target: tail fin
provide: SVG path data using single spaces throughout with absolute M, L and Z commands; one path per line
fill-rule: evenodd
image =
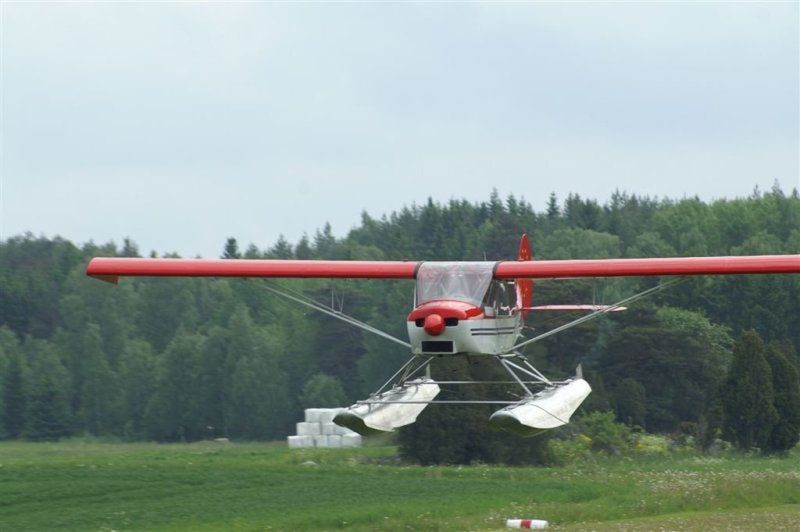
M 530 279 L 516 279 L 517 299 L 517 303 L 524 320 L 527 316 L 528 310 L 532 305 L 533 293 L 533 281 Z M 518 256 L 518 261 L 528 261 L 532 260 L 532 253 L 529 239 L 527 235 L 523 234 L 520 241 Z

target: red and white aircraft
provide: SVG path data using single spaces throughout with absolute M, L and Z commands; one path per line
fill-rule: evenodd
M 430 364 L 436 357 L 462 355 L 482 355 L 496 359 L 522 389 L 521 400 L 490 402 L 508 405 L 491 415 L 490 425 L 519 435 L 531 435 L 566 424 L 592 389 L 580 375 L 564 381 L 551 381 L 534 368 L 520 351 L 522 347 L 609 312 L 625 309 L 623 305 L 671 285 L 673 280 L 611 305 L 570 305 L 532 306 L 533 279 L 639 276 L 665 276 L 800 273 L 800 255 L 704 257 L 586 260 L 533 260 L 527 236 L 523 235 L 517 261 L 468 262 L 173 259 L 143 258 L 93 258 L 87 268 L 87 275 L 114 283 L 122 276 L 301 278 L 412 279 L 416 282 L 415 305 L 407 320 L 409 342 L 394 338 L 374 328 L 325 307 L 270 287 L 275 292 L 410 347 L 412 358 L 368 399 L 341 411 L 334 421 L 363 434 L 390 431 L 413 422 L 424 408 L 435 401 L 440 384 L 456 385 L 467 383 L 455 381 L 434 381 L 430 376 Z M 531 310 L 584 310 L 590 313 L 565 325 L 529 339 L 522 339 L 523 320 Z

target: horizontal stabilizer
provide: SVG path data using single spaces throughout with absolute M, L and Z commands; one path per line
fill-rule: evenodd
M 598 311 L 607 310 L 611 312 L 625 311 L 627 307 L 607 305 L 602 305 L 583 304 L 579 305 L 544 305 L 529 307 L 522 310 L 545 311 Z
M 570 380 L 567 384 L 562 384 L 546 389 L 530 398 L 495 412 L 490 418 L 490 425 L 496 428 L 522 436 L 534 436 L 546 430 L 558 427 L 567 424 L 572 415 L 591 392 L 591 388 L 587 382 L 580 378 Z
M 424 378 L 411 381 L 381 394 L 366 401 L 360 402 L 340 411 L 334 418 L 333 422 L 365 436 L 387 432 L 391 432 L 397 428 L 413 423 L 424 409 L 438 394 L 440 390 L 439 386 L 431 379 Z

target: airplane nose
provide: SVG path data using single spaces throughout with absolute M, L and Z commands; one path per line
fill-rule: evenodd
M 445 329 L 445 322 L 441 315 L 433 313 L 425 317 L 424 322 L 424 329 L 429 335 L 433 336 L 437 336 L 443 333 Z

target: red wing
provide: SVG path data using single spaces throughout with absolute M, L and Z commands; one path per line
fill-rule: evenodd
M 579 260 L 510 261 L 498 263 L 494 276 L 498 279 L 552 278 L 604 277 L 633 276 L 692 275 L 757 274 L 800 273 L 800 255 L 771 255 L 767 256 L 690 257 L 672 258 Z
M 321 278 L 414 279 L 419 263 L 404 261 L 331 261 L 187 259 L 110 258 L 93 258 L 87 267 L 87 275 L 115 283 L 120 276 L 169 276 Z M 779 256 L 694 257 L 678 258 L 534 261 L 510 261 L 498 263 L 494 276 L 498 279 L 558 278 L 675 275 L 800 273 L 800 255 L 783 255 Z
M 116 283 L 121 276 L 210 277 L 271 277 L 294 278 L 364 278 L 387 279 L 413 279 L 419 262 L 393 261 L 324 261 L 302 260 L 229 260 L 219 259 L 111 258 L 93 258 L 88 265 L 86 272 L 89 276 Z

